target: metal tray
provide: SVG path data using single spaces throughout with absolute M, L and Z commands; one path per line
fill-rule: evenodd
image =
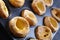
M 37 26 L 40 25 L 42 26 L 43 24 L 43 18 L 46 16 L 51 16 L 51 12 L 49 11 L 53 8 L 52 7 L 58 7 L 59 8 L 60 7 L 59 3 L 60 5 L 60 0 L 54 0 L 54 2 L 53 6 L 51 7 L 47 7 L 46 13 L 42 16 L 37 16 L 39 15 L 35 14 L 38 20 L 38 21 L 37 25 L 31 27 L 30 30 L 29 34 L 24 38 L 18 38 L 13 36 L 9 30 L 9 25 L 8 27 L 9 19 L 10 21 L 13 17 L 18 16 L 20 16 L 22 10 L 27 9 L 31 10 L 32 11 L 33 11 L 31 7 L 32 0 L 26 0 L 24 6 L 19 8 L 16 8 L 12 6 L 9 2 L 9 0 L 5 0 L 3 1 L 7 4 L 6 5 L 8 8 L 10 16 L 9 15 L 8 19 L 4 19 L 0 18 L 0 22 L 2 26 L 7 33 L 7 36 L 8 34 L 11 39 L 12 40 L 25 40 L 30 37 L 35 38 L 35 36 L 34 31 Z M 56 32 L 54 33 L 53 33 L 52 37 L 54 37 L 57 32 Z M 60 24 L 60 23 L 59 22 L 59 24 Z

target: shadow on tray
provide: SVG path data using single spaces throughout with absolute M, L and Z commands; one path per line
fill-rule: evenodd
M 0 22 L 0 40 L 13 40 L 4 29 L 2 25 L 1 24 Z

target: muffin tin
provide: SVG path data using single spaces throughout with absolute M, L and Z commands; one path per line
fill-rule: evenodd
M 30 37 L 35 38 L 35 32 L 34 34 L 35 28 L 39 25 L 41 25 L 42 27 L 43 23 L 43 18 L 46 16 L 51 16 L 51 12 L 50 12 L 53 6 L 54 7 L 59 7 L 59 2 L 58 1 L 60 0 L 54 0 L 54 3 L 52 7 L 47 7 L 46 13 L 44 15 L 40 16 L 36 14 L 35 14 L 38 20 L 38 22 L 35 26 L 31 26 L 30 29 L 30 31 L 28 35 L 24 38 L 18 38 L 12 35 L 12 34 L 9 29 L 9 24 L 8 24 L 11 19 L 16 16 L 20 16 L 22 11 L 22 10 L 27 9 L 31 10 L 32 11 L 33 11 L 31 7 L 32 0 L 25 0 L 25 2 L 24 6 L 20 7 L 21 8 L 16 8 L 12 6 L 9 2 L 9 0 L 4 0 L 4 2 L 5 2 L 7 7 L 9 11 L 9 17 L 6 19 L 4 19 L 0 18 L 0 21 L 3 26 L 3 27 L 7 32 L 12 39 L 15 40 L 28 40 L 26 39 Z M 54 34 L 53 32 L 52 39 L 54 37 L 57 32 L 55 32 Z M 60 24 L 60 23 L 59 22 L 59 24 Z

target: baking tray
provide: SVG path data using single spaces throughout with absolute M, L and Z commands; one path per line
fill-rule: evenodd
M 14 37 L 11 33 L 9 29 L 9 24 L 8 26 L 9 20 L 10 20 L 14 17 L 16 16 L 20 16 L 21 15 L 21 11 L 25 9 L 29 9 L 29 10 L 33 11 L 31 7 L 32 0 L 25 0 L 25 2 L 24 6 L 20 7 L 21 8 L 16 8 L 12 6 L 9 2 L 9 0 L 4 0 L 4 2 L 5 2 L 7 7 L 9 11 L 9 15 L 10 14 L 8 18 L 9 19 L 4 19 L 0 18 L 0 22 L 2 26 L 7 33 L 11 39 L 9 40 L 27 40 L 27 38 L 31 38 L 29 37 L 35 38 L 35 36 L 34 32 L 35 28 L 39 25 L 42 26 L 43 24 L 43 18 L 46 16 L 51 16 L 51 12 L 50 12 L 53 7 L 57 7 L 60 8 L 60 0 L 54 0 L 54 3 L 52 7 L 47 7 L 46 13 L 42 16 L 37 16 L 39 15 L 35 14 L 38 20 L 38 23 L 34 26 L 30 27 L 30 31 L 28 35 L 24 38 L 20 38 Z M 58 31 L 54 33 L 53 32 L 52 38 L 53 38 Z M 59 22 L 59 24 L 60 24 L 60 23 Z

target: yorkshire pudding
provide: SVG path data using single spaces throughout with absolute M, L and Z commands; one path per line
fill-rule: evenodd
M 44 24 L 50 28 L 51 28 L 52 32 L 53 32 L 57 31 L 59 27 L 58 22 L 52 17 L 48 17 L 48 16 L 44 18 Z
M 24 10 L 23 12 L 22 10 L 22 18 L 23 16 L 26 20 L 27 18 L 27 20 L 31 26 L 34 25 L 38 24 L 37 23 L 37 19 L 33 12 L 28 10 Z
M 43 1 L 41 0 L 33 0 L 32 5 L 32 7 L 33 11 L 39 15 L 43 15 L 46 11 L 46 7 Z
M 46 26 L 38 26 L 35 30 L 35 35 L 38 40 L 51 40 L 52 38 L 52 33 L 50 29 L 51 28 L 49 28 Z
M 21 17 L 14 17 L 14 18 L 10 20 L 9 25 L 10 30 L 14 36 L 19 37 L 24 37 L 28 34 L 30 29 L 28 28 L 30 27 L 28 22 L 25 18 Z
M 52 8 L 51 12 L 53 17 L 58 21 L 60 22 L 60 8 Z
M 15 7 L 20 7 L 24 5 L 25 1 L 26 0 L 9 0 L 10 3 Z
M 8 18 L 9 14 L 8 15 L 8 10 L 3 0 L 0 0 L 0 17 L 4 18 L 4 19 Z

